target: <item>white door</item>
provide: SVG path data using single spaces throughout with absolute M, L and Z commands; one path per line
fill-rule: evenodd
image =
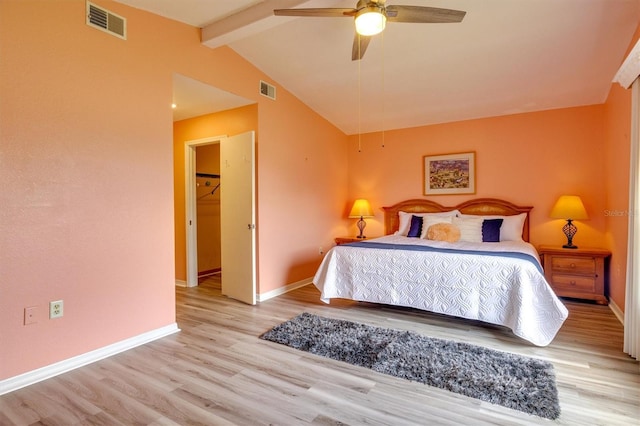
M 256 303 L 255 218 L 255 135 L 253 131 L 220 140 L 220 164 L 221 185 L 220 189 L 221 205 L 221 255 L 222 277 L 222 293 L 229 297 L 252 305 Z

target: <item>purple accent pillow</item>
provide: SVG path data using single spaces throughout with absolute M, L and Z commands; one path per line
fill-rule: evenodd
M 410 228 L 408 232 L 407 237 L 410 237 L 415 238 L 420 237 L 422 231 L 423 219 L 422 217 L 413 215 L 411 219 L 411 221 Z
M 504 219 L 484 219 L 482 226 L 482 242 L 500 242 L 500 229 Z

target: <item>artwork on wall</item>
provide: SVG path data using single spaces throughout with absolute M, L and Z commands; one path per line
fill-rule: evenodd
M 467 152 L 463 153 L 458 153 L 438 155 L 428 155 L 423 157 L 424 163 L 424 195 L 470 194 L 475 194 L 475 152 Z

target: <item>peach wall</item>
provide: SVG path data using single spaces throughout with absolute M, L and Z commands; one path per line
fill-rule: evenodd
M 625 90 L 616 84 L 612 86 L 605 107 L 606 131 L 605 136 L 606 144 L 603 152 L 606 165 L 604 178 L 607 190 L 605 209 L 601 212 L 605 217 L 607 247 L 616 255 L 611 258 L 610 269 L 610 298 L 624 311 L 627 256 L 629 197 L 630 136 L 631 126 L 631 94 L 629 90 Z
M 370 235 L 383 234 L 383 216 L 380 207 L 411 198 L 423 198 L 423 156 L 428 155 L 472 151 L 476 152 L 476 192 L 475 196 L 461 195 L 427 197 L 445 205 L 454 205 L 474 197 L 493 197 L 505 199 L 517 204 L 534 206 L 531 215 L 531 241 L 534 245 L 545 244 L 560 244 L 567 241 L 561 229 L 565 221 L 549 219 L 548 215 L 558 196 L 564 194 L 576 194 L 581 196 L 590 216 L 590 220 L 576 222 L 579 230 L 573 242 L 579 246 L 600 246 L 604 244 L 605 219 L 602 213 L 606 205 L 604 177 L 603 144 L 603 106 L 599 105 L 489 118 L 384 132 L 385 146 L 382 148 L 382 135 L 378 133 L 363 135 L 361 152 L 358 152 L 358 136 L 351 137 L 349 147 L 349 198 L 368 197 L 377 211 L 375 220 L 369 220 L 368 230 Z M 355 225 L 350 223 L 350 232 L 355 233 Z
M 357 136 L 351 137 L 349 154 L 350 174 L 349 199 L 368 197 L 377 208 L 408 198 L 422 198 L 422 155 L 452 152 L 475 151 L 477 156 L 477 197 L 496 197 L 534 206 L 531 216 L 532 244 L 561 244 L 565 239 L 560 230 L 563 221 L 551 220 L 546 216 L 558 194 L 572 192 L 581 195 L 591 219 L 577 223 L 580 229 L 574 241 L 577 245 L 605 247 L 612 251 L 609 295 L 619 308 L 624 309 L 626 261 L 631 94 L 617 85 L 612 85 L 607 101 L 602 105 L 499 117 L 385 132 L 383 142 L 382 133 L 364 135 L 359 143 Z M 383 233 L 382 211 L 378 209 L 375 219 L 368 220 L 368 235 Z M 431 198 L 445 205 L 454 205 L 470 197 L 464 196 L 439 196 Z M 358 231 L 351 220 L 348 229 L 353 235 Z
M 258 246 L 258 293 L 262 294 L 286 285 L 307 279 L 313 275 L 321 259 L 319 247 L 325 251 L 332 246 L 334 236 L 345 233 L 340 214 L 347 190 L 347 137 L 296 99 L 278 89 L 278 101 L 288 111 L 284 117 L 272 108 L 278 104 L 269 101 L 259 107 L 259 134 L 257 138 Z M 176 280 L 186 280 L 184 213 L 184 142 L 223 134 L 233 135 L 250 130 L 255 123 L 243 115 L 252 107 L 238 109 L 176 122 L 174 126 L 174 156 L 176 200 Z M 264 132 L 272 133 L 274 143 L 264 143 Z
M 605 152 L 606 168 L 605 180 L 607 189 L 607 201 L 605 213 L 606 219 L 606 237 L 608 248 L 617 255 L 612 257 L 610 266 L 611 274 L 610 296 L 617 306 L 624 311 L 625 305 L 628 230 L 630 162 L 631 120 L 631 91 L 624 89 L 617 83 L 612 85 L 607 99 L 605 103 L 605 132 L 606 148 Z M 636 30 L 627 50 L 627 55 L 640 37 L 640 25 Z
M 0 130 L 0 177 L 3 183 L 0 217 L 0 274 L 2 278 L 0 304 L 0 380 L 39 368 L 175 322 L 174 180 L 172 138 L 172 75 L 176 72 L 257 102 L 260 116 L 258 127 L 258 273 L 260 291 L 268 291 L 311 276 L 319 262 L 318 244 L 329 245 L 334 228 L 344 226 L 337 207 L 346 199 L 347 137 L 279 86 L 276 102 L 258 95 L 258 80 L 271 80 L 226 46 L 213 50 L 200 45 L 198 29 L 107 0 L 95 0 L 101 6 L 128 19 L 128 40 L 121 40 L 85 25 L 85 1 L 0 1 Z M 65 300 L 65 318 L 54 320 L 45 318 L 46 303 L 60 298 Z M 38 324 L 23 326 L 23 307 L 38 306 Z M 175 184 L 176 197 L 185 185 Z
M 171 129 L 171 73 L 154 71 L 167 67 L 156 55 L 142 54 L 147 51 L 136 31 L 138 21 L 132 13 L 130 39 L 126 42 L 84 25 L 84 1 L 51 2 L 45 1 L 4 1 L 0 3 L 0 34 L 2 57 L 0 64 L 0 123 L 2 142 L 0 146 L 0 178 L 3 182 L 0 205 L 0 273 L 1 281 L 0 312 L 0 380 L 174 323 L 173 211 Z M 48 302 L 64 299 L 64 318 L 48 320 Z M 28 306 L 37 307 L 37 323 L 23 326 L 23 309 Z M 164 35 L 157 35 L 159 44 L 165 42 Z
M 322 246 L 325 251 L 333 245 L 333 238 L 344 230 L 344 223 L 341 219 L 341 207 L 347 197 L 347 136 L 293 97 L 283 96 L 278 88 L 278 100 L 288 112 L 283 115 L 273 109 L 274 103 L 260 109 L 260 137 L 258 153 L 258 230 L 259 264 L 258 279 L 259 293 L 263 294 L 288 284 L 306 280 L 313 276 L 322 258 L 318 250 Z M 271 143 L 264 143 L 267 133 Z

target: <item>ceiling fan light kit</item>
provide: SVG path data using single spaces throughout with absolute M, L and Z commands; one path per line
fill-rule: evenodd
M 374 6 L 368 6 L 358 11 L 355 18 L 355 27 L 357 33 L 363 36 L 372 36 L 380 33 L 385 29 L 386 21 L 387 19 L 380 7 Z
M 354 40 L 352 51 L 352 60 L 361 60 L 369 43 L 369 37 L 381 33 L 385 28 L 386 22 L 423 23 L 456 23 L 462 21 L 467 12 L 455 10 L 429 7 L 404 5 L 395 5 L 385 6 L 386 0 L 358 0 L 355 8 L 322 8 L 278 9 L 274 10 L 275 16 L 314 17 L 348 17 L 355 18 L 356 36 Z

